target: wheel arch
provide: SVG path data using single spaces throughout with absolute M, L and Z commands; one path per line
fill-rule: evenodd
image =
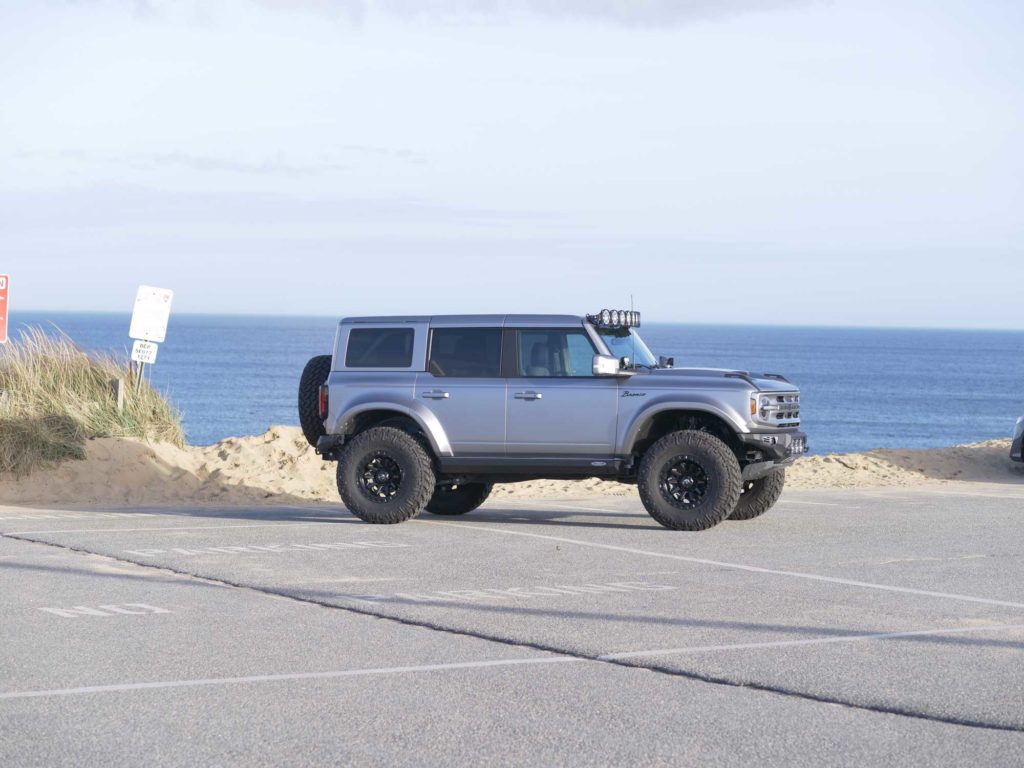
M 405 423 L 423 435 L 428 441 L 435 456 L 452 456 L 452 450 L 446 434 L 437 418 L 432 413 L 420 411 L 402 404 L 390 402 L 367 402 L 351 408 L 338 417 L 333 433 L 342 434 L 349 438 L 370 428 L 389 422 Z
M 716 436 L 728 445 L 740 459 L 744 446 L 737 436 L 739 431 L 726 413 L 704 404 L 668 405 L 639 414 L 629 429 L 624 443 L 625 453 L 641 455 L 655 442 L 662 437 L 674 431 L 685 430 L 694 430 L 707 432 Z

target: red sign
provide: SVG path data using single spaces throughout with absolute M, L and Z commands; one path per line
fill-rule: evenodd
M 9 275 L 0 275 L 0 343 L 7 343 L 8 335 L 8 307 L 9 285 Z

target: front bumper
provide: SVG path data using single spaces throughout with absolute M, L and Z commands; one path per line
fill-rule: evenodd
M 1010 455 L 1011 460 L 1020 462 L 1024 462 L 1024 417 L 1021 417 L 1017 422 L 1011 446 Z
M 794 431 L 781 432 L 777 431 L 757 432 L 738 435 L 747 451 L 749 461 L 743 467 L 742 474 L 743 480 L 755 480 L 779 468 L 784 468 L 793 464 L 797 458 L 807 452 L 807 436 L 804 432 Z
M 739 435 L 740 439 L 745 445 L 748 451 L 761 453 L 764 460 L 789 463 L 808 451 L 807 435 L 799 431 L 787 431 L 783 432 L 775 431 L 755 432 Z

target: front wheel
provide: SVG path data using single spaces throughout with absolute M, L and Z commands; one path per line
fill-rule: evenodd
M 465 514 L 474 510 L 484 503 L 491 491 L 492 487 L 491 483 L 467 483 L 462 485 L 442 484 L 438 485 L 426 507 L 427 511 L 436 515 L 451 516 Z
M 727 518 L 737 505 L 741 489 L 741 470 L 735 455 L 723 441 L 708 432 L 685 430 L 666 435 L 649 448 L 641 461 L 638 473 L 638 488 L 642 502 L 650 515 L 664 527 L 676 530 L 698 531 L 712 527 Z
M 422 511 L 434 492 L 436 480 L 431 457 L 421 442 L 405 431 L 392 427 L 379 426 L 366 430 L 346 443 L 338 462 L 337 481 L 339 492 L 345 505 L 354 515 L 367 522 L 378 524 L 394 524 L 416 517 Z
M 752 481 L 745 481 L 742 486 L 742 491 L 735 509 L 729 516 L 729 520 L 750 520 L 763 514 L 773 507 L 778 500 L 783 490 L 785 482 L 785 469 L 779 469 Z

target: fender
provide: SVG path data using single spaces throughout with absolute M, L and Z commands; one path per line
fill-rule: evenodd
M 739 434 L 747 433 L 750 429 L 743 415 L 728 405 L 721 402 L 720 393 L 716 393 L 705 396 L 695 392 L 689 393 L 686 400 L 675 399 L 678 393 L 667 393 L 660 397 L 655 397 L 652 402 L 648 403 L 620 426 L 617 455 L 626 455 L 631 453 L 641 431 L 658 414 L 670 411 L 682 410 L 708 413 L 719 418 Z
M 355 398 L 347 402 L 348 408 L 329 423 L 326 431 L 330 434 L 339 434 L 343 431 L 342 427 L 350 422 L 359 414 L 375 410 L 388 410 L 403 414 L 415 421 L 427 437 L 437 457 L 449 457 L 454 455 L 450 443 L 442 426 L 434 414 L 422 404 L 404 399 L 381 397 L 381 393 L 375 392 L 372 399 Z

